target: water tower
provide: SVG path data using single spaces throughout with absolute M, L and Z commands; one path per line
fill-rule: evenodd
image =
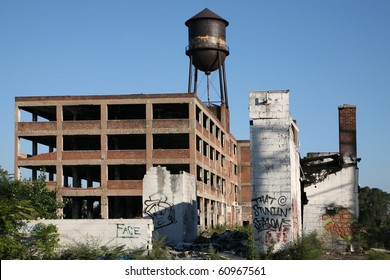
M 228 109 L 228 102 L 226 80 L 226 74 L 224 61 L 229 54 L 229 50 L 226 44 L 226 28 L 229 23 L 223 18 L 206 8 L 185 22 L 189 32 L 189 44 L 186 49 L 186 55 L 190 57 L 189 72 L 188 92 L 191 93 L 193 75 L 194 75 L 194 85 L 193 92 L 197 94 L 198 70 L 199 70 L 205 73 L 207 78 L 207 87 L 208 101 L 210 106 L 210 81 L 209 76 L 211 72 L 218 70 L 219 72 L 220 92 L 221 104 L 225 104 Z M 195 70 L 193 74 L 193 66 Z

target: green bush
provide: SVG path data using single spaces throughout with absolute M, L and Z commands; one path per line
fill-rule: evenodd
M 131 251 L 127 250 L 124 245 L 116 245 L 106 244 L 102 245 L 100 240 L 92 238 L 87 238 L 83 241 L 77 241 L 63 248 L 60 253 L 60 259 L 65 260 L 95 260 L 102 259 L 107 260 L 130 259 L 131 257 Z

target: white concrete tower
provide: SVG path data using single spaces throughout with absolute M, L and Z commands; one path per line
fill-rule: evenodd
M 251 92 L 249 98 L 250 127 L 252 196 L 252 213 L 255 244 L 260 254 L 265 254 L 271 247 L 275 252 L 291 242 L 295 241 L 302 231 L 301 214 L 300 171 L 298 145 L 298 129 L 295 122 L 291 119 L 289 108 L 289 90 L 281 91 L 261 91 Z

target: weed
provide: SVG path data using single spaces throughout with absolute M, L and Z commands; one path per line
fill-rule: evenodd
M 385 252 L 381 252 L 373 250 L 369 250 L 367 254 L 368 261 L 369 260 L 390 260 L 390 254 Z

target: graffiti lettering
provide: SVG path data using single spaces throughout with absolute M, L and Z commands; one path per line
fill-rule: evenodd
M 254 204 L 253 209 L 255 212 L 255 216 L 263 215 L 278 216 L 283 217 L 287 217 L 288 211 L 288 209 L 284 209 L 280 207 L 273 207 L 267 208 L 269 207 L 262 207 Z
M 283 218 L 279 220 L 280 219 L 267 218 L 261 217 L 263 218 L 255 218 L 253 221 L 256 230 L 260 232 L 264 230 L 279 231 L 280 231 L 285 227 L 289 228 L 291 225 L 289 220 Z
M 352 213 L 346 208 L 341 208 L 332 215 L 330 214 L 322 214 L 322 218 L 324 229 L 329 233 L 335 238 L 338 239 L 351 240 L 356 230 L 355 222 L 354 222 Z
M 140 227 L 126 226 L 128 225 L 122 224 L 116 224 L 116 237 L 119 238 L 138 238 L 139 235 L 141 235 L 140 231 Z
M 168 226 L 177 222 L 175 216 L 175 211 L 172 206 L 172 205 L 167 202 L 167 197 L 162 194 L 154 194 L 156 195 L 149 196 L 149 200 L 146 200 L 144 203 L 146 206 L 144 213 L 148 215 L 153 220 L 154 224 L 154 228 L 156 229 Z
M 261 204 L 261 203 L 265 204 L 266 203 L 272 205 L 273 201 L 277 199 L 267 195 L 264 196 L 264 195 L 257 198 L 253 199 L 252 200 L 252 201 L 258 203 L 256 204 Z
M 286 196 L 274 197 L 267 195 L 263 195 L 252 200 L 253 225 L 255 230 L 263 244 L 288 243 L 290 238 L 289 239 L 291 224 L 291 208 L 286 205 L 288 200 Z

